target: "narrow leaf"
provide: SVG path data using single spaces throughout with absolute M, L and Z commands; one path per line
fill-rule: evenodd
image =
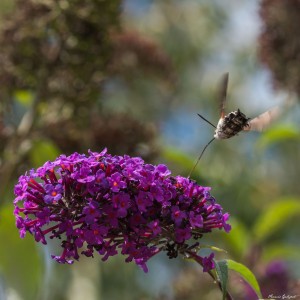
M 226 260 L 228 267 L 228 269 L 232 270 L 240 274 L 243 278 L 253 289 L 259 298 L 262 298 L 262 296 L 259 285 L 255 276 L 246 266 L 240 263 L 238 263 L 232 260 Z
M 210 249 L 214 251 L 227 253 L 228 252 L 224 249 L 213 246 L 200 244 L 198 248 L 201 249 Z
M 258 243 L 265 239 L 280 228 L 284 226 L 292 217 L 296 215 L 300 215 L 300 203 L 299 199 L 295 198 L 286 198 L 268 207 L 268 210 L 264 214 L 260 216 L 253 229 L 253 233 Z
M 265 263 L 280 259 L 281 260 L 291 260 L 293 259 L 300 260 L 300 248 L 295 246 L 280 243 L 278 244 L 272 244 L 265 247 L 264 246 L 262 257 L 262 258 Z
M 261 135 L 260 139 L 258 141 L 257 145 L 260 149 L 264 149 L 272 144 L 288 140 L 295 139 L 299 139 L 300 133 L 299 135 L 299 131 L 295 126 L 284 124 L 282 124 L 271 128 Z
M 216 272 L 219 280 L 221 284 L 222 290 L 223 300 L 227 299 L 226 298 L 227 289 L 228 275 L 228 268 L 227 261 L 225 260 L 221 260 L 219 261 L 215 261 L 216 267 Z

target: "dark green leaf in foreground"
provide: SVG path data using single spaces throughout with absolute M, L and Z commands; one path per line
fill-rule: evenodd
M 228 278 L 228 268 L 227 261 L 225 260 L 219 260 L 221 261 L 216 261 L 216 272 L 221 285 L 223 294 L 222 298 L 223 300 L 226 299 L 226 295 Z

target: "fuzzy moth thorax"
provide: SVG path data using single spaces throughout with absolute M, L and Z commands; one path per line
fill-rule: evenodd
M 244 128 L 249 126 L 249 118 L 247 118 L 239 109 L 236 111 L 234 111 L 230 113 L 223 118 L 220 118 L 215 131 L 214 138 L 219 139 L 227 139 L 232 137 L 236 135 L 241 131 L 245 129 Z

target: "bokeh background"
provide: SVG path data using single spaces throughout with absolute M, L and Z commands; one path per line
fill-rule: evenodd
M 103 263 L 99 257 L 85 258 L 71 266 L 58 264 L 50 259 L 50 253 L 59 253 L 59 244 L 37 245 L 29 235 L 20 240 L 13 216 L 13 189 L 18 177 L 26 171 L 56 157 L 62 153 L 101 151 L 105 146 L 112 154 L 142 156 L 148 163 L 166 163 L 174 175 L 187 176 L 202 149 L 213 135 L 213 128 L 198 117 L 197 112 L 216 124 L 219 118 L 218 83 L 223 73 L 230 72 L 227 112 L 240 108 L 248 117 L 253 117 L 277 105 L 286 107 L 279 119 L 263 133 L 242 133 L 230 140 L 214 142 L 208 149 L 192 176 L 199 184 L 212 187 L 212 193 L 231 216 L 232 232 L 228 234 L 212 234 L 202 242 L 225 249 L 227 253 L 217 253 L 217 258 L 231 258 L 248 266 L 257 277 L 264 295 L 300 295 L 300 180 L 300 110 L 298 105 L 300 89 L 300 1 L 262 0 L 243 1 L 231 0 L 165 0 L 1 0 L 0 5 L 0 236 L 0 299 L 16 300 L 39 299 L 137 299 L 142 300 L 221 299 L 221 293 L 211 279 L 193 263 L 179 259 L 170 260 L 161 254 L 149 261 L 149 273 L 145 274 L 132 263 L 128 265 L 120 255 Z M 234 274 L 230 274 L 230 292 L 238 299 L 257 299 L 247 284 Z

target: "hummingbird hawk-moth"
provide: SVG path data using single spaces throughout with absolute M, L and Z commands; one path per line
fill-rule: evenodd
M 209 145 L 216 139 L 220 140 L 224 139 L 228 139 L 234 136 L 238 135 L 239 132 L 244 131 L 262 131 L 278 116 L 280 111 L 279 107 L 275 107 L 267 111 L 252 119 L 245 116 L 239 109 L 230 113 L 226 115 L 225 112 L 225 107 L 227 96 L 228 81 L 229 77 L 229 73 L 225 73 L 222 78 L 220 84 L 219 98 L 220 104 L 220 118 L 216 127 L 213 123 L 212 123 L 199 114 L 198 116 L 215 128 L 214 136 L 213 139 L 208 142 L 202 151 L 189 175 L 190 176 L 196 167 L 200 160 L 204 152 Z

